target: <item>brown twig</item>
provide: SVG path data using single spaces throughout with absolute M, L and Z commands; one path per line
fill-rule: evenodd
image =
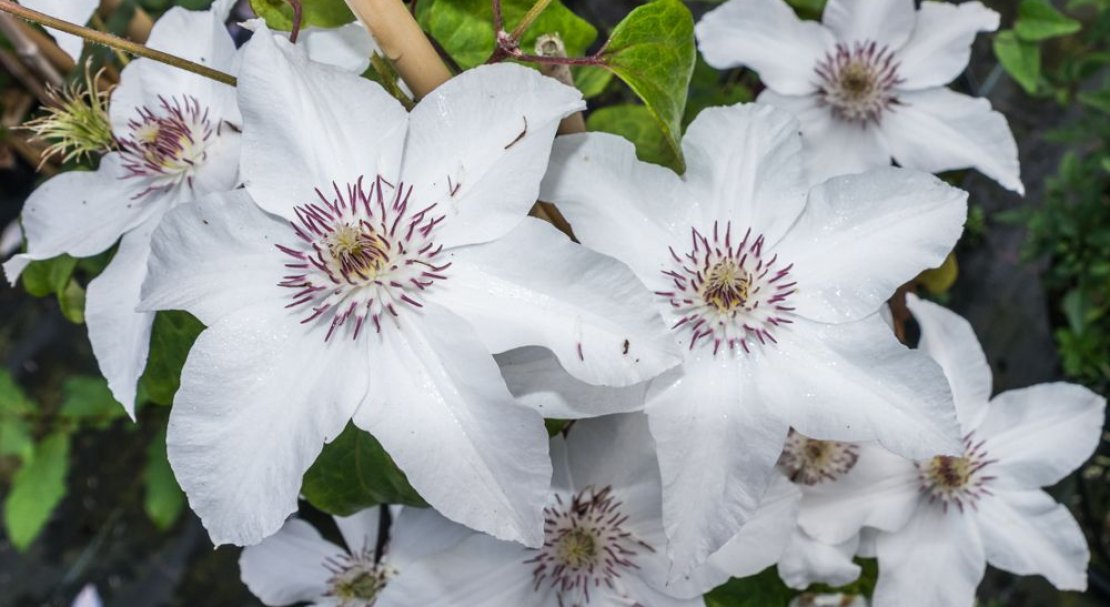
M 39 101 L 45 105 L 50 105 L 52 101 L 44 84 L 31 73 L 30 71 L 16 55 L 5 49 L 0 48 L 0 65 L 21 83 L 25 89 L 35 96 Z
M 233 86 L 238 82 L 234 76 L 184 59 L 173 55 L 152 49 L 142 45 L 113 35 L 70 23 L 16 4 L 10 0 L 0 0 L 0 11 L 71 34 L 78 36 L 86 40 L 157 61 Z
M 64 78 L 33 41 L 24 32 L 17 21 L 9 14 L 0 15 L 0 31 L 10 42 L 13 48 L 24 64 L 36 73 L 45 83 L 59 88 L 64 83 Z
M 292 26 L 289 37 L 289 41 L 294 44 L 297 42 L 302 25 L 303 15 L 302 4 L 300 0 L 285 0 L 291 5 L 293 12 Z
M 35 44 L 57 70 L 63 73 L 68 73 L 76 66 L 76 62 L 70 55 L 60 48 L 54 40 L 41 31 L 20 20 L 16 20 L 17 25 L 25 36 Z

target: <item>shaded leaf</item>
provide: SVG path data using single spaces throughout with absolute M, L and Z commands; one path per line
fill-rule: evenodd
M 1014 31 L 1019 38 L 1026 41 L 1034 42 L 1075 33 L 1080 30 L 1081 26 L 1080 22 L 1063 14 L 1045 0 L 1022 0 L 1018 9 L 1018 15 L 1014 25 Z
M 69 435 L 64 432 L 58 432 L 49 436 L 35 446 L 33 456 L 22 466 L 13 479 L 11 490 L 4 503 L 4 524 L 11 543 L 19 550 L 25 550 L 39 534 L 66 491 L 65 480 L 68 469 Z
M 28 417 L 33 414 L 36 408 L 33 402 L 29 400 L 8 371 L 0 368 L 0 456 L 14 456 L 26 461 L 33 456 L 33 444 Z
M 769 567 L 759 574 L 743 578 L 733 578 L 705 595 L 705 607 L 786 607 L 795 593 L 783 584 L 779 578 L 775 567 Z
M 311 26 L 322 27 L 335 27 L 353 22 L 355 18 L 344 0 L 302 0 L 302 28 Z M 292 30 L 293 12 L 291 6 L 286 0 L 250 0 L 250 4 L 256 15 L 263 18 L 269 27 L 276 30 L 288 31 Z
M 21 275 L 22 284 L 27 292 L 37 297 L 42 297 L 64 291 L 72 276 L 78 260 L 68 255 L 62 255 L 51 259 L 32 261 L 24 270 Z
M 125 415 L 122 405 L 115 400 L 105 380 L 99 377 L 78 376 L 67 379 L 63 385 L 63 401 L 58 413 L 64 417 L 101 428 L 105 427 L 113 421 Z
M 56 295 L 62 315 L 69 321 L 76 324 L 80 324 L 84 323 L 85 317 L 85 311 L 86 291 L 75 279 L 71 278 L 62 290 L 57 292 Z
M 169 528 L 178 520 L 185 506 L 185 497 L 175 478 L 167 458 L 166 443 L 166 430 L 164 426 L 153 438 L 147 449 L 147 463 L 143 473 L 144 487 L 144 509 L 151 521 L 160 529 L 164 530 Z
M 1022 87 L 1025 91 L 1031 94 L 1036 92 L 1041 74 L 1041 53 L 1040 48 L 1037 44 L 1019 39 L 1011 29 L 997 33 L 994 39 L 993 48 L 996 56 L 1002 66 Z
M 484 63 L 492 54 L 495 46 L 492 7 L 490 0 L 420 0 L 417 4 L 417 18 L 422 28 L 430 34 L 462 69 L 467 69 Z M 538 37 L 545 34 L 556 33 L 562 38 L 569 56 L 582 56 L 597 37 L 597 28 L 576 15 L 560 2 L 554 0 L 535 20 L 519 41 L 520 47 L 531 52 Z M 534 3 L 533 0 L 502 0 L 502 9 L 505 30 L 511 32 Z
M 633 9 L 615 28 L 601 55 L 603 62 L 641 98 L 664 134 L 665 140 L 673 152 L 674 160 L 669 166 L 681 173 L 685 170 L 680 143 L 682 133 L 681 126 L 686 104 L 688 87 L 694 69 L 696 52 L 693 30 L 694 23 L 690 10 L 679 0 L 657 0 Z
M 596 110 L 589 115 L 587 122 L 587 129 L 615 134 L 621 136 L 635 144 L 637 156 L 640 160 L 666 166 L 672 166 L 675 161 L 674 152 L 651 112 L 643 105 L 626 104 L 604 107 Z
M 180 384 L 180 374 L 189 350 L 199 333 L 204 329 L 204 324 L 191 315 L 182 311 L 162 311 L 157 313 L 153 326 L 149 358 L 140 383 L 150 401 L 163 405 L 169 405 Z
M 350 424 L 332 443 L 325 446 L 321 454 L 303 478 L 302 494 L 312 505 L 333 515 L 346 516 L 371 506 L 382 504 L 400 504 L 418 506 L 427 506 L 425 502 L 411 486 L 404 475 L 374 437 Z
M 950 253 L 940 267 L 924 271 L 917 277 L 917 282 L 934 295 L 939 295 L 947 292 L 955 282 L 958 276 L 958 264 L 954 253 Z

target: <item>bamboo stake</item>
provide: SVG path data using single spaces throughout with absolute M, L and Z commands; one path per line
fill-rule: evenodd
M 33 42 L 41 51 L 55 68 L 63 74 L 68 73 L 76 66 L 75 60 L 59 47 L 55 41 L 43 32 L 32 27 L 23 21 L 15 20 L 20 30 L 26 38 Z
M 393 64 L 398 73 L 413 92 L 417 99 L 422 98 L 451 77 L 451 73 L 412 15 L 400 0 L 346 0 L 349 7 L 372 34 L 386 56 Z
M 58 88 L 63 84 L 64 80 L 62 75 L 40 50 L 38 46 L 27 36 L 19 26 L 18 21 L 9 14 L 0 15 L 0 31 L 10 42 L 16 53 L 25 65 L 38 74 L 40 78 L 48 84 Z

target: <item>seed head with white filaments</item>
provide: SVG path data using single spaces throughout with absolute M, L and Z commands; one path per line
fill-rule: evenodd
M 781 264 L 777 254 L 768 259 L 763 257 L 764 237 L 748 227 L 742 239 L 734 240 L 731 221 L 722 226 L 715 221 L 712 230 L 704 234 L 696 228 L 691 228 L 691 249 L 682 256 L 671 246 L 669 250 L 675 266 L 662 272 L 669 282 L 668 289 L 655 291 L 658 296 L 667 297 L 677 319 L 672 328 L 689 334 L 689 350 L 698 345 L 711 349 L 714 355 L 724 351 L 750 353 L 755 346 L 776 343 L 773 333 L 777 326 L 794 322 L 789 318 L 795 309 L 789 306 L 789 296 L 796 291 L 797 284 L 790 275 L 793 264 Z
M 116 143 L 124 160 L 123 164 L 128 173 L 128 177 L 149 178 L 153 183 L 136 197 L 140 197 L 152 191 L 162 191 L 184 184 L 191 188 L 196 172 L 207 159 L 212 146 L 222 134 L 225 127 L 221 119 L 210 115 L 209 110 L 193 96 L 159 97 L 159 104 L 156 108 L 144 107 L 138 108 L 136 117 L 128 121 L 129 136 L 117 138 Z
M 817 64 L 815 71 L 819 78 L 819 96 L 824 104 L 829 106 L 834 117 L 847 122 L 855 122 L 861 125 L 880 122 L 884 112 L 899 103 L 894 87 L 904 81 L 898 74 L 898 63 L 894 61 L 893 52 L 873 41 L 855 42 L 851 45 L 840 43 Z
M 789 432 L 778 464 L 792 482 L 810 486 L 837 480 L 849 472 L 859 460 L 859 447 L 851 443 L 813 439 L 803 435 L 792 428 Z
M 627 526 L 628 517 L 622 513 L 622 503 L 615 498 L 610 487 L 599 489 L 588 487 L 570 498 L 569 504 L 556 493 L 556 504 L 545 509 L 544 544 L 537 555 L 523 562 L 533 567 L 534 591 L 555 590 L 559 607 L 582 607 L 589 604 L 592 596 L 597 595 L 599 591 L 628 598 L 630 606 L 639 604 L 626 595 L 621 578 L 626 571 L 638 569 L 636 558 L 638 554 L 655 551 L 653 547 L 636 536 Z
M 395 186 L 379 176 L 365 186 L 363 178 L 343 188 L 333 182 L 331 199 L 317 188 L 318 201 L 294 208 L 298 220 L 290 223 L 298 241 L 289 246 L 278 244 L 277 248 L 291 259 L 284 266 L 291 271 L 278 285 L 293 290 L 288 308 L 305 310 L 301 323 L 317 322 L 328 327 L 323 339 L 330 340 L 341 327 L 348 327 L 351 338 L 356 340 L 368 326 L 380 334 L 387 317 L 397 317 L 405 306 L 422 307 L 423 292 L 448 277 L 444 274 L 452 264 L 439 258 L 444 246 L 435 244 L 433 235 L 445 216 L 433 214 L 435 202 L 415 211 L 410 210 L 411 186 L 400 183 Z
M 949 505 L 954 504 L 961 513 L 967 504 L 975 509 L 977 501 L 986 495 L 992 495 L 988 485 L 997 477 L 985 473 L 989 466 L 998 461 L 990 458 L 984 448 L 985 440 L 976 440 L 973 432 L 964 437 L 964 454 L 960 456 L 937 456 L 927 461 L 914 463 L 917 469 L 921 492 L 928 494 L 930 503 L 941 500 L 945 513 L 949 512 Z

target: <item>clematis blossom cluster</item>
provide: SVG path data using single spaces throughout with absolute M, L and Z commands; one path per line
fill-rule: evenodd
M 174 474 L 215 545 L 239 545 L 242 582 L 265 604 L 353 607 L 696 606 L 716 586 L 772 568 L 791 589 L 848 585 L 860 575 L 859 557 L 879 559 L 875 606 L 970 606 L 987 563 L 1020 575 L 1040 573 L 1061 589 L 1083 588 L 1089 551 L 1071 514 L 1044 492 L 1091 456 L 1104 421 L 1105 399 L 1073 384 L 1046 384 L 991 397 L 990 367 L 967 322 L 903 288 L 953 253 L 967 218 L 967 194 L 930 173 L 973 166 L 1011 190 L 1022 191 L 1015 143 L 1004 118 L 986 103 L 944 88 L 965 68 L 975 35 L 998 28 L 998 15 L 979 4 L 900 0 L 829 0 L 821 23 L 799 20 L 783 0 L 730 0 L 706 15 L 696 28 L 700 49 L 711 66 L 755 68 L 767 87 L 755 103 L 703 109 L 681 137 L 685 174 L 639 160 L 632 142 L 599 131 L 555 137 L 562 120 L 587 108 L 580 91 L 522 65 L 500 62 L 464 71 L 408 106 L 362 74 L 378 46 L 362 24 L 304 29 L 296 42 L 257 19 L 243 24 L 253 35 L 238 49 L 225 28 L 232 0 L 217 0 L 209 11 L 170 10 L 155 23 L 149 46 L 237 76 L 233 87 L 141 58 L 127 65 L 108 105 L 114 146 L 91 171 L 69 171 L 45 181 L 28 199 L 21 219 L 27 247 L 3 265 L 13 283 L 28 264 L 66 254 L 82 258 L 114 250 L 107 268 L 89 284 L 86 314 L 92 349 L 114 395 L 134 419 L 156 313 L 185 310 L 206 326 L 188 353 L 167 425 L 167 452 Z M 429 508 L 383 504 L 341 516 L 303 518 L 302 479 L 325 447 L 346 431 L 371 434 Z M 893 332 L 888 302 L 904 300 L 921 330 L 919 347 L 909 348 Z M 528 213 L 538 199 L 555 204 L 573 226 L 573 239 Z M 799 596 L 797 604 L 866 604 L 862 596 Z

